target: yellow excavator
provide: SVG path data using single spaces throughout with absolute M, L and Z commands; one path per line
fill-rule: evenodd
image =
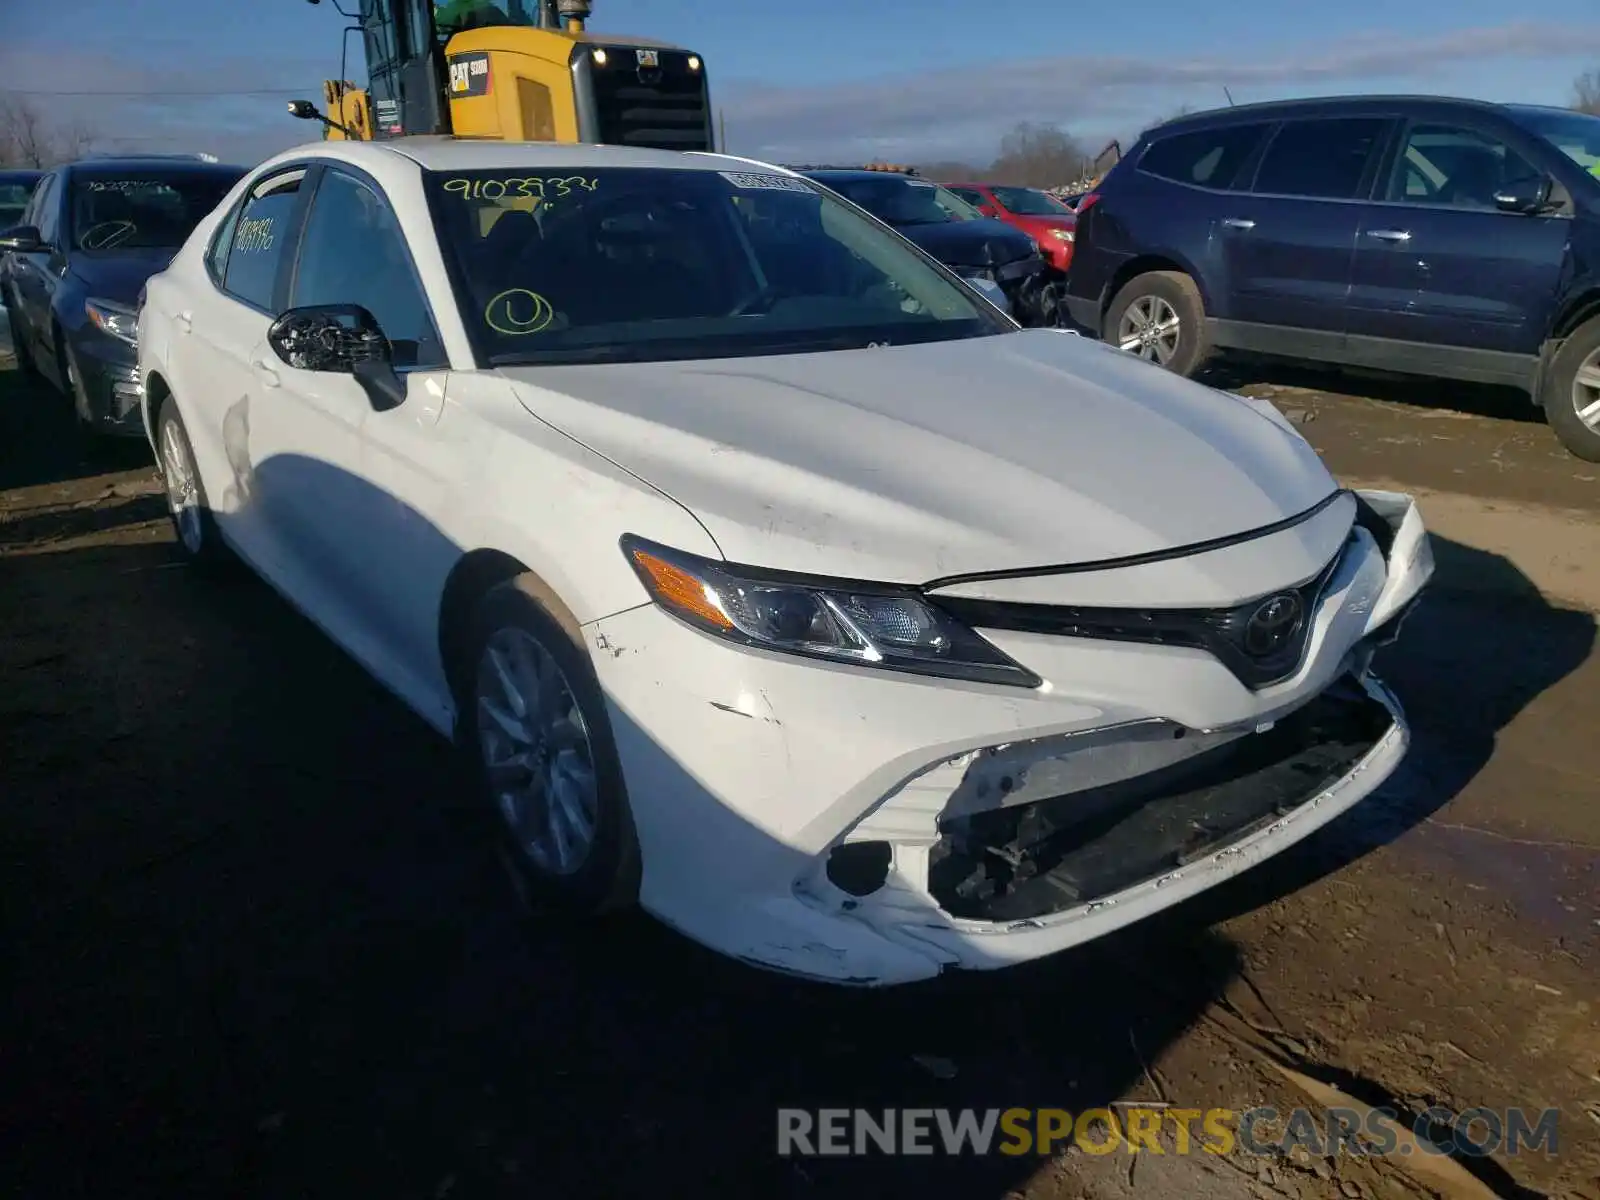
M 456 0 L 438 4 L 423 0 L 358 0 L 359 10 L 351 13 L 332 0 L 333 7 L 350 23 L 344 33 L 362 35 L 369 81 L 364 89 L 343 78 L 324 82 L 324 112 L 305 99 L 289 103 L 292 116 L 322 122 L 325 138 L 371 140 L 435 134 L 494 140 L 576 142 L 692 151 L 716 149 L 705 64 L 698 53 L 650 39 L 594 35 L 585 28 L 593 7 L 589 0 Z

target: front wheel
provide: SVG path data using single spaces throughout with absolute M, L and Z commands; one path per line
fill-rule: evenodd
M 1551 361 L 1544 378 L 1539 400 L 1551 427 L 1565 448 L 1577 458 L 1590 462 L 1600 462 L 1600 317 L 1595 317 L 1581 326 L 1569 336 Z
M 520 899 L 528 906 L 542 902 L 580 917 L 632 907 L 638 892 L 639 852 L 607 709 L 594 669 L 580 641 L 544 608 L 528 581 L 515 579 L 489 590 L 472 615 L 464 656 L 453 671 L 460 683 L 460 738 Z
M 1153 271 L 1136 276 L 1117 292 L 1105 317 L 1102 336 L 1104 341 L 1184 377 L 1191 376 L 1203 366 L 1210 353 L 1203 302 L 1193 279 L 1178 271 Z

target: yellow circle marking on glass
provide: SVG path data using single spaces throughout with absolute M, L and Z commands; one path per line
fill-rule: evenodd
M 492 298 L 485 307 L 484 318 L 489 327 L 506 336 L 522 336 L 541 332 L 549 326 L 555 317 L 549 302 L 542 296 L 530 290 L 518 288 L 505 291 Z M 530 310 L 525 317 L 516 310 L 525 306 Z

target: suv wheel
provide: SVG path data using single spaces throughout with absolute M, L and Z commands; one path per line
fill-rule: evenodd
M 1102 327 L 1104 341 L 1184 377 L 1194 374 L 1208 358 L 1210 348 L 1206 330 L 1204 308 L 1200 294 L 1191 277 L 1177 271 L 1153 271 L 1139 275 L 1123 286 L 1114 297 Z
M 1588 462 L 1600 462 L 1600 316 L 1588 321 L 1569 336 L 1552 360 L 1544 380 L 1540 400 L 1550 425 L 1563 445 L 1575 456 Z

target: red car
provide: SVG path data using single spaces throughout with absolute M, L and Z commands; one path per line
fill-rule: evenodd
M 1070 207 L 1040 189 L 972 183 L 945 183 L 945 187 L 976 207 L 984 214 L 1019 228 L 1034 238 L 1048 264 L 1058 273 L 1065 274 L 1071 262 L 1074 247 L 1076 215 Z

